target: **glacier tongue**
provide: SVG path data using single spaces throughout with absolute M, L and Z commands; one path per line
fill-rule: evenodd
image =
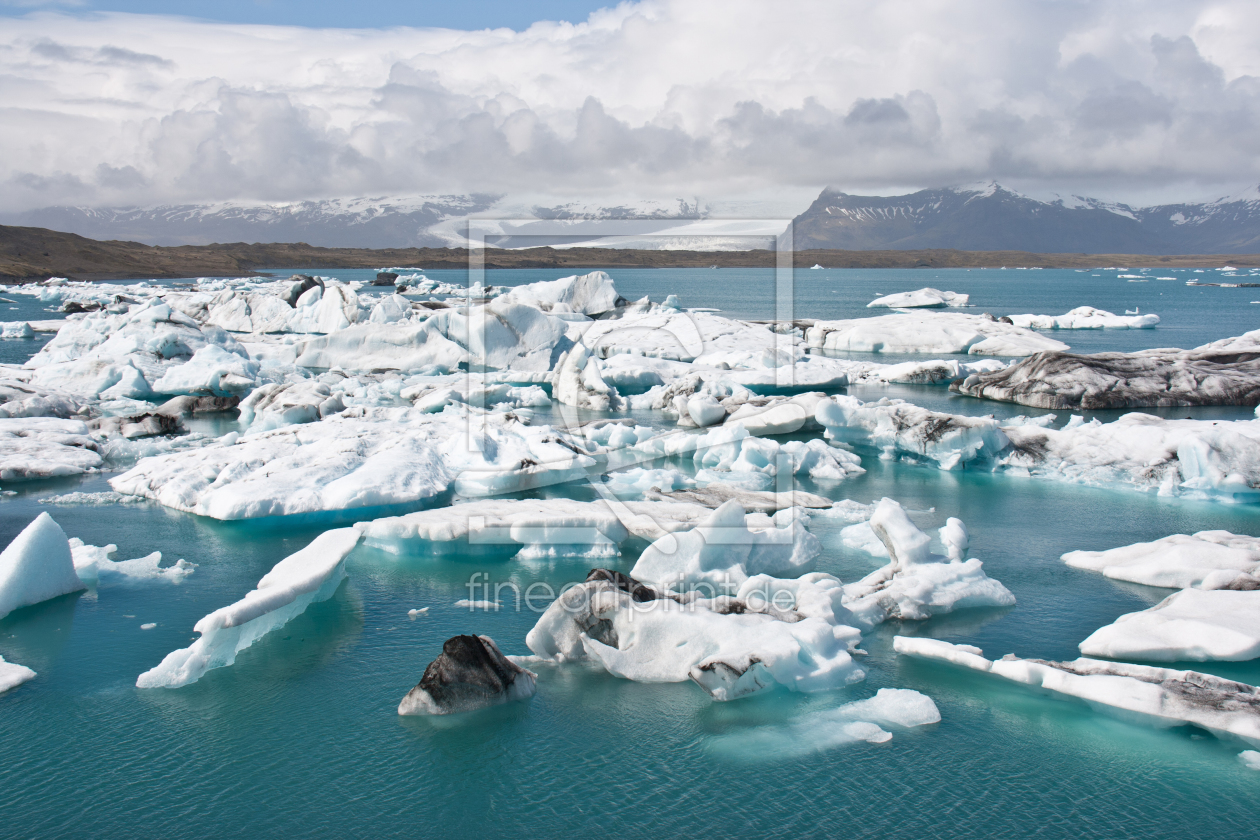
M 177 688 L 195 682 L 210 669 L 231 665 L 239 652 L 300 614 L 312 603 L 330 598 L 345 577 L 344 559 L 358 544 L 361 535 L 352 527 L 324 532 L 305 548 L 282 560 L 258 582 L 257 587 L 239 600 L 200 619 L 193 628 L 201 637 L 187 648 L 170 652 L 160 664 L 140 675 L 135 684 L 140 688 Z

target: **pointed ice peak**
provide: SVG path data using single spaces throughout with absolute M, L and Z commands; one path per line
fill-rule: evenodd
M 977 198 L 985 198 L 990 197 L 999 192 L 1003 192 L 1018 197 L 1026 197 L 1021 193 L 1001 185 L 995 180 L 978 181 L 949 188 L 953 192 L 966 195 L 971 195 Z

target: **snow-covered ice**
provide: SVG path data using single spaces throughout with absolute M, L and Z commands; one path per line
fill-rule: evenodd
M 19 418 L 0 418 L 0 480 L 7 481 L 74 475 L 95 470 L 101 466 L 100 443 L 91 436 L 88 426 L 82 420 L 47 417 L 23 417 Z
M 194 631 L 201 635 L 190 647 L 170 652 L 160 664 L 140 675 L 136 684 L 139 688 L 176 688 L 196 682 L 210 669 L 231 665 L 239 652 L 303 612 L 310 604 L 331 597 L 345 577 L 344 559 L 358 544 L 361 535 L 351 527 L 326 531 L 304 548 L 281 561 L 258 582 L 257 587 L 238 601 L 209 614 L 195 624 Z
M 0 695 L 35 677 L 37 673 L 29 668 L 16 663 L 8 662 L 0 655 Z
M 915 291 L 899 293 L 879 297 L 867 304 L 867 308 L 897 308 L 968 307 L 969 295 L 956 293 L 951 291 L 942 291 L 928 286 Z
M 1152 328 L 1161 322 L 1159 316 L 1154 314 L 1116 315 L 1108 311 L 1081 305 L 1060 316 L 1027 314 L 1006 315 L 1015 326 L 1039 330 L 1116 329 L 1137 329 Z
M 1225 738 L 1233 737 L 1253 745 L 1260 745 L 1260 688 L 1192 671 L 1184 671 L 1082 658 L 1069 662 L 1023 659 L 1008 655 L 999 660 L 987 660 L 979 648 L 926 638 L 897 636 L 894 640 L 895 650 L 900 654 L 943 662 L 994 675 L 1044 691 L 1082 699 L 1095 708 L 1105 708 L 1130 721 L 1141 722 L 1162 728 L 1190 724 Z
M 1260 657 L 1260 590 L 1243 591 L 1186 589 L 1172 595 L 1148 609 L 1120 616 L 1116 621 L 1097 630 L 1080 643 L 1080 650 L 1085 656 L 1167 662 L 1186 661 L 1245 661 Z
M 69 541 L 63 530 L 46 512 L 42 512 L 16 536 L 0 555 L 0 618 L 21 607 L 35 604 L 84 589 L 84 585 L 76 574 Z
M 1139 543 L 1103 551 L 1075 551 L 1064 554 L 1062 558 L 1069 566 L 1101 572 L 1109 578 L 1152 586 L 1182 589 L 1260 589 L 1260 538 L 1234 534 L 1223 530 L 1199 531 L 1192 535 L 1177 534 L 1151 542 Z
M 1066 344 L 1028 329 L 1001 322 L 990 316 L 955 313 L 907 312 L 850 320 L 817 321 L 804 333 L 808 346 L 830 350 L 893 353 L 931 353 L 1003 356 L 1025 356 L 1044 351 L 1066 351 Z

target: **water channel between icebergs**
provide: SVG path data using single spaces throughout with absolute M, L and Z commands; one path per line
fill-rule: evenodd
M 591 560 L 515 561 L 503 556 L 396 557 L 361 546 L 346 560 L 350 577 L 333 595 L 192 686 L 174 691 L 138 691 L 135 677 L 190 641 L 196 620 L 247 592 L 275 563 L 309 543 L 324 528 L 309 523 L 219 522 L 147 503 L 107 506 L 40 504 L 51 495 L 108 491 L 105 475 L 4 485 L 18 494 L 0 502 L 0 537 L 6 545 L 40 511 L 49 510 L 68 534 L 92 545 L 117 544 L 120 559 L 157 551 L 198 564 L 179 587 L 100 587 L 0 619 L 0 655 L 38 671 L 39 679 L 0 697 L 0 762 L 6 767 L 0 836 L 203 836 L 208 831 L 266 836 L 437 834 L 472 837 L 713 834 L 868 836 L 1246 836 L 1260 813 L 1255 794 L 1260 775 L 1235 760 L 1238 747 L 1186 730 L 1154 731 L 1067 701 L 892 653 L 893 635 L 922 635 L 979 646 L 986 654 L 1073 659 L 1079 641 L 1120 615 L 1150 606 L 1169 593 L 1068 567 L 1059 555 L 1211 529 L 1260 534 L 1257 508 L 885 461 L 863 453 L 864 474 L 831 485 L 800 478 L 800 488 L 836 499 L 896 498 L 926 531 L 954 515 L 967 523 L 973 555 L 1019 599 L 1014 608 L 964 611 L 922 622 L 891 622 L 863 635 L 865 681 L 840 691 L 803 695 L 780 691 L 733 703 L 715 704 L 692 684 L 637 684 L 583 667 L 538 665 L 539 693 L 530 701 L 451 718 L 399 718 L 394 708 L 450 635 L 470 631 L 492 636 L 508 654 L 526 654 L 523 639 L 538 615 L 509 608 L 491 612 L 454 608 L 477 571 L 499 582 L 561 584 L 584 577 Z M 1080 350 L 1194 345 L 1244 332 L 1257 320 L 1240 300 L 1253 291 L 1125 281 L 1064 272 L 818 272 L 798 272 L 798 310 L 827 294 L 826 274 L 853 302 L 810 317 L 855 317 L 871 297 L 930 285 L 969 294 L 981 311 L 1061 313 L 1083 303 L 1119 312 L 1137 305 L 1164 318 L 1157 330 L 1075 332 L 1058 336 Z M 820 723 L 831 709 L 888 687 L 915 689 L 935 699 L 941 723 L 898 733 L 889 743 L 820 746 Z M 687 306 L 719 305 L 702 294 L 716 272 L 613 272 L 626 297 L 679 293 Z M 810 527 L 825 548 L 817 568 L 851 582 L 885 562 L 842 545 L 842 521 L 816 516 Z M 952 413 L 1012 415 L 1043 412 L 960 397 L 929 386 L 901 386 L 858 397 L 894 396 Z M 723 289 L 730 314 L 752 317 L 767 276 L 748 273 L 747 301 Z M 1256 685 L 1260 668 L 1255 662 L 1181 664 Z M 1168 416 L 1245 418 L 1250 409 L 1161 409 Z M 588 484 L 544 487 L 528 496 L 594 499 Z M 637 557 L 628 552 L 603 564 L 628 572 Z M 522 272 L 524 281 L 551 279 L 556 273 Z

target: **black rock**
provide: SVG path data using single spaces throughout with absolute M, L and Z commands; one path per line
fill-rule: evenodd
M 587 574 L 586 581 L 606 581 L 613 584 L 616 588 L 631 595 L 632 599 L 637 602 L 645 602 L 657 600 L 661 597 L 656 590 L 618 571 L 605 569 L 593 569 Z
M 446 640 L 441 655 L 428 665 L 419 684 L 404 697 L 398 708 L 399 715 L 444 714 L 467 711 L 531 696 L 535 690 L 536 675 L 508 660 L 488 636 L 459 635 Z
M 394 272 L 380 271 L 370 285 L 377 286 L 394 286 L 399 275 Z
M 308 275 L 295 274 L 291 276 L 292 286 L 281 298 L 292 307 L 295 307 L 298 300 L 304 293 L 317 286 L 323 290 L 324 282 L 319 278 Z
M 65 303 L 62 308 L 63 312 L 69 314 L 93 312 L 100 310 L 103 306 L 97 302 L 90 302 L 84 303 L 72 300 Z

